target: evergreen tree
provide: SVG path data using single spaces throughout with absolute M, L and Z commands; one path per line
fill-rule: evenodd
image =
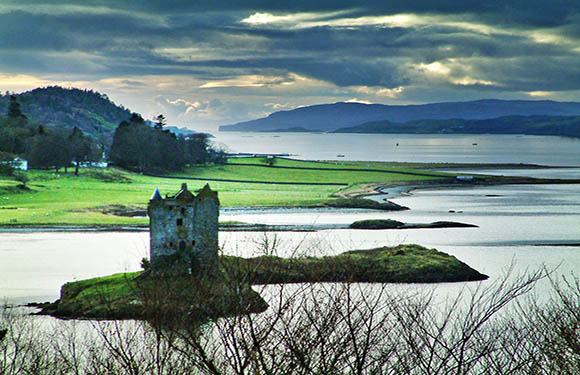
M 71 154 L 68 145 L 68 138 L 61 131 L 52 131 L 36 135 L 30 139 L 27 146 L 26 157 L 31 167 L 48 169 L 53 167 L 57 173 L 61 167 L 66 169 L 71 163 Z
M 27 119 L 20 110 L 20 106 L 13 95 L 10 97 L 11 101 L 5 117 L 0 117 L 0 151 L 8 152 L 14 154 L 21 154 L 25 152 L 27 139 L 34 135 L 34 125 L 30 124 Z
M 154 118 L 155 123 L 154 127 L 155 129 L 162 130 L 165 125 L 167 124 L 165 116 L 162 114 L 160 114 Z
M 148 166 L 148 159 L 156 152 L 152 148 L 151 135 L 152 129 L 148 127 L 143 119 L 140 115 L 133 113 L 128 121 L 122 121 L 119 125 L 114 134 L 111 150 L 111 162 L 125 168 L 129 168 L 141 170 L 146 170 Z
M 111 152 L 111 162 L 122 167 L 151 172 L 160 172 L 166 170 L 177 170 L 184 167 L 188 163 L 204 163 L 207 159 L 208 150 L 206 136 L 202 135 L 185 138 L 179 137 L 167 130 L 163 130 L 164 118 L 157 117 L 159 123 L 151 129 L 140 116 L 134 113 L 128 121 L 121 122 L 115 132 Z
M 12 95 L 11 94 L 6 116 L 11 119 L 26 119 L 26 117 L 22 112 L 20 107 L 20 103 L 17 101 L 16 96 Z
M 68 138 L 68 147 L 71 159 L 75 166 L 75 175 L 79 175 L 79 167 L 81 163 L 86 162 L 93 161 L 98 158 L 98 149 L 94 141 L 88 137 L 86 137 L 80 129 L 75 126 L 71 134 Z

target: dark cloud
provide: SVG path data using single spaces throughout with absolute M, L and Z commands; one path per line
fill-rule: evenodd
M 197 90 L 204 82 L 225 81 L 252 75 L 265 77 L 254 87 L 222 84 L 204 90 L 215 97 L 170 102 L 152 101 L 157 106 L 163 106 L 181 116 L 186 112 L 215 119 L 219 110 L 237 118 L 237 111 L 256 111 L 266 103 L 278 103 L 271 96 L 297 95 L 326 98 L 348 99 L 358 95 L 357 87 L 369 87 L 368 92 L 405 87 L 399 96 L 406 101 L 429 101 L 441 97 L 476 97 L 521 95 L 526 91 L 550 91 L 579 90 L 580 1 L 574 0 L 511 0 L 369 1 L 365 2 L 338 0 L 277 2 L 264 0 L 207 2 L 191 1 L 115 1 L 114 6 L 107 0 L 60 1 L 52 0 L 24 1 L 4 0 L 0 12 L 0 74 L 69 75 L 70 80 L 100 80 L 114 77 L 118 89 L 147 89 L 143 82 L 126 77 L 151 76 L 169 77 L 180 76 L 191 77 Z M 279 16 L 307 12 L 306 19 L 313 22 L 309 27 L 290 18 L 277 23 L 251 24 L 241 21 L 258 12 L 267 12 Z M 391 25 L 375 23 L 365 17 L 394 15 L 412 14 L 420 21 Z M 287 90 L 297 84 L 294 75 L 324 82 L 315 88 Z M 263 95 L 261 104 L 236 103 L 232 98 L 225 100 L 217 98 L 218 93 L 256 101 Z M 363 17 L 353 24 L 333 22 Z
M 147 1 L 118 0 L 114 2 L 114 8 L 125 11 L 155 14 L 220 13 L 225 11 L 245 13 L 258 11 L 281 12 L 326 12 L 350 10 L 356 15 L 397 14 L 403 13 L 457 15 L 481 19 L 491 23 L 505 25 L 518 25 L 540 27 L 552 27 L 567 23 L 570 17 L 580 12 L 580 3 L 576 0 L 483 0 L 416 0 L 412 1 L 406 0 L 370 0 L 363 2 L 352 0 L 303 0 L 287 1 L 253 0 L 240 1 L 236 0 L 226 0 L 217 2 L 181 0 L 165 1 L 161 0 Z M 109 8 L 113 4 L 108 0 L 80 0 L 63 2 L 62 0 L 5 0 L 5 4 L 24 5 L 33 9 L 35 5 L 44 6 L 63 6 L 100 7 Z
M 579 90 L 580 66 L 577 59 L 571 58 L 556 58 L 539 60 L 533 57 L 522 57 L 516 60 L 509 61 L 504 64 L 493 64 L 477 63 L 475 67 L 487 77 L 500 77 L 505 91 L 554 91 Z

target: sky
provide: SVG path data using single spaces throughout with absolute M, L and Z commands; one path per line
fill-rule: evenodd
M 262 117 L 276 111 L 317 104 L 351 101 L 397 105 L 470 100 L 487 98 L 580 101 L 580 0 L 379 0 L 355 1 L 333 0 L 253 1 L 145 0 L 141 1 L 89 0 L 76 1 L 38 0 L 0 0 L 0 91 L 20 92 L 51 85 L 92 89 L 106 94 L 114 101 L 150 119 L 163 112 L 170 124 L 202 131 L 215 131 L 218 126 Z

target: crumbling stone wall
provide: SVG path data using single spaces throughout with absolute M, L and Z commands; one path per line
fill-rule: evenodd
M 207 185 L 195 195 L 187 190 L 187 185 L 183 183 L 181 191 L 174 196 L 163 199 L 157 190 L 149 202 L 148 211 L 150 219 L 150 258 L 152 267 L 159 267 L 164 264 L 180 265 L 192 272 L 206 271 L 217 263 L 219 202 L 216 192 Z

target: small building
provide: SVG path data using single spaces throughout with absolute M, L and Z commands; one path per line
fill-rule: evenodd
M 150 257 L 151 265 L 154 269 L 163 264 L 184 265 L 190 272 L 195 273 L 212 269 L 217 264 L 218 250 L 218 232 L 219 202 L 217 192 L 213 191 L 207 184 L 195 194 L 189 191 L 185 182 L 178 193 L 174 196 L 163 198 L 157 188 L 148 204 L 148 214 L 150 218 Z
M 462 175 L 460 176 L 456 176 L 456 179 L 460 181 L 472 181 L 474 180 L 474 176 L 466 175 Z
M 79 167 L 84 168 L 108 168 L 108 163 L 104 161 L 86 161 L 88 162 L 83 162 L 79 163 Z
M 0 162 L 0 164 L 7 165 L 13 169 L 24 170 L 24 171 L 28 170 L 28 161 L 17 157 L 12 160 Z

